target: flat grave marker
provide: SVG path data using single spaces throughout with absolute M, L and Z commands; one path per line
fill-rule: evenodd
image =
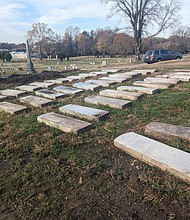
M 174 84 L 166 83 L 161 83 L 151 82 L 139 81 L 135 81 L 133 84 L 133 85 L 138 86 L 142 86 L 150 88 L 151 88 L 166 89 L 174 86 L 172 85 Z
M 146 124 L 145 134 L 146 134 L 150 136 L 155 138 L 159 138 L 162 140 L 166 140 L 174 138 L 178 138 L 183 139 L 189 142 L 190 142 L 190 127 L 186 127 L 178 125 L 174 125 L 162 123 L 156 122 L 152 122 L 147 125 Z
M 130 107 L 131 107 L 132 103 L 131 101 L 121 99 L 117 99 L 111 98 L 100 96 L 89 96 L 91 97 L 87 97 L 84 99 L 87 103 L 99 105 L 99 104 L 109 106 L 113 108 L 120 109 L 124 109 Z
M 73 95 L 76 94 L 80 94 L 84 91 L 83 90 L 75 88 L 64 86 L 57 86 L 59 87 L 55 87 L 52 89 L 58 92 L 62 92 L 61 93 Z
M 174 72 L 190 72 L 190 69 L 175 69 Z
M 136 100 L 142 97 L 143 95 L 143 94 L 135 92 L 131 92 L 121 91 L 115 90 L 105 89 L 107 90 L 103 90 L 98 93 L 102 96 L 104 96 L 114 98 L 118 98 L 132 100 Z
M 155 69 L 148 69 L 146 70 L 133 70 L 133 72 L 141 73 L 142 75 L 146 75 L 157 72 L 159 70 Z
M 29 92 L 33 92 L 38 90 L 42 88 L 38 86 L 26 85 L 20 85 L 22 86 L 18 86 L 14 88 L 17 89 Z
M 90 75 L 92 73 L 98 75 L 96 76 L 103 75 L 107 75 L 109 73 L 106 71 L 92 71 L 91 73 L 90 71 Z
M 46 80 L 43 82 L 47 83 L 60 84 L 69 82 L 69 80 L 65 78 L 57 78 L 59 79 L 54 79 Z
M 169 79 L 165 78 L 153 77 L 148 77 L 144 79 L 144 82 L 148 82 L 159 83 L 167 83 L 174 84 L 174 85 L 180 82 L 180 80 L 176 79 Z
M 144 87 L 130 86 L 121 86 L 117 87 L 117 90 L 122 91 L 133 91 L 141 93 L 150 94 L 155 94 L 159 92 L 160 91 L 159 89 L 151 88 Z
M 116 77 L 121 78 L 131 79 L 134 78 L 138 77 L 142 74 L 137 73 L 127 72 L 128 73 L 123 73 L 109 74 L 110 79 L 111 78 L 113 77 L 114 78 L 118 78 Z
M 54 85 L 54 83 L 50 83 L 49 81 L 49 83 L 45 82 L 32 82 L 34 83 L 30 83 L 29 85 L 40 86 L 38 87 L 44 88 L 48 88 Z
M 100 80 L 109 81 L 109 80 L 114 82 L 117 83 L 122 83 L 127 81 L 130 79 L 127 77 L 122 77 L 124 78 L 120 77 L 102 77 L 98 79 Z
M 28 108 L 24 106 L 20 105 L 7 102 L 0 102 L 0 111 L 3 111 L 9 113 L 13 115 L 15 114 L 19 114 L 28 110 Z
M 108 73 L 116 73 L 122 70 L 120 69 L 107 69 L 102 71 L 106 71 Z
M 39 107 L 41 108 L 46 106 L 52 103 L 52 100 L 48 99 L 35 96 L 31 95 L 32 96 L 28 96 L 20 98 L 20 100 L 21 102 L 29 104 L 35 107 Z
M 190 72 L 176 72 L 172 73 L 172 75 L 186 76 L 190 76 Z
M 59 111 L 63 113 L 65 113 L 89 120 L 96 120 L 96 121 L 105 119 L 108 116 L 109 112 L 104 110 L 93 108 L 88 107 L 84 106 L 76 105 L 72 104 L 68 104 L 68 105 L 63 106 L 59 108 Z
M 97 85 L 83 82 L 80 82 L 73 84 L 73 87 L 75 87 L 79 89 L 87 90 L 94 91 L 98 90 L 102 87 L 99 85 Z
M 81 76 L 69 76 L 65 78 L 69 80 L 69 82 L 71 82 L 75 80 L 80 80 L 88 78 L 89 77 Z
M 38 96 L 41 96 L 45 98 L 53 99 L 55 100 L 63 98 L 67 96 L 66 94 L 60 93 L 52 90 L 42 89 L 43 90 L 39 90 L 34 93 Z
M 0 90 L 0 94 L 6 96 L 7 96 L 10 97 L 8 96 L 13 97 L 19 97 L 28 93 L 25 91 L 10 89 L 6 89 L 4 90 Z
M 132 132 L 130 132 L 117 137 L 114 141 L 114 145 L 132 156 L 147 163 L 155 166 L 176 176 L 186 181 L 190 182 L 190 154 L 181 150 L 172 147 L 162 143 Z
M 173 75 L 168 78 L 173 79 L 177 79 L 182 81 L 186 81 L 189 82 L 190 80 L 190 76 L 185 75 L 187 76 L 177 75 Z
M 46 123 L 45 124 L 58 129 L 64 132 L 77 134 L 81 133 L 86 130 L 90 128 L 91 128 L 92 124 L 91 123 L 76 119 L 62 115 L 51 112 L 52 113 L 43 114 L 45 115 L 38 116 L 37 120 L 40 122 Z
M 95 73 L 80 73 L 79 76 L 82 76 L 90 78 L 91 77 L 96 77 L 98 75 Z
M 108 87 L 108 86 L 116 84 L 117 83 L 109 80 L 105 81 L 107 80 L 88 80 L 86 81 L 85 82 L 85 83 L 89 83 L 97 85 L 101 85 L 103 87 Z

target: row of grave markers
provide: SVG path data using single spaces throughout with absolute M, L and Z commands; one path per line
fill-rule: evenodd
M 169 172 L 174 175 L 186 181 L 190 181 L 190 154 L 187 153 L 138 134 L 131 132 L 117 137 L 114 141 L 115 146 L 130 154 L 135 157 Z M 148 94 L 155 94 L 161 89 L 169 88 L 175 85 L 181 81 L 190 81 L 190 72 L 181 72 L 176 72 L 158 76 L 156 77 L 147 77 L 142 81 L 135 81 L 132 86 L 120 86 L 115 90 L 107 89 L 100 91 L 98 96 L 85 97 L 85 102 L 96 104 L 109 105 L 110 107 L 122 109 L 131 106 L 131 101 L 135 100 L 142 97 L 143 93 Z M 69 104 L 61 107 L 59 111 L 64 114 L 59 114 L 52 112 L 42 115 L 37 118 L 38 121 L 66 132 L 79 133 L 92 127 L 93 123 L 77 119 L 63 115 L 66 114 L 77 116 L 77 117 L 91 121 L 105 119 L 110 112 L 99 109 L 76 105 Z M 133 72 L 129 73 L 117 73 L 95 80 L 90 80 L 73 84 L 75 88 L 63 86 L 56 86 L 53 90 L 57 92 L 57 95 L 63 95 L 62 98 L 70 94 L 82 93 L 85 90 L 98 90 L 103 86 L 107 86 L 111 83 L 122 83 L 136 76 L 141 71 L 137 71 L 136 75 Z M 158 123 L 148 125 L 145 133 L 151 136 L 154 134 L 157 138 L 159 134 L 168 138 L 166 130 L 169 131 L 170 136 L 184 138 L 190 140 L 190 129 L 172 125 L 162 125 Z M 44 107 L 43 98 L 35 96 L 20 97 L 20 102 L 25 102 L 37 107 Z M 56 83 L 63 83 L 65 79 L 58 79 L 53 82 L 48 81 L 41 83 L 32 83 L 28 88 L 28 92 L 31 88 L 30 86 L 39 86 L 47 88 Z M 34 87 L 35 94 L 41 96 L 45 96 L 54 99 L 56 99 L 50 90 L 46 89 L 36 91 Z M 84 79 L 84 77 L 88 77 L 88 74 L 77 76 L 70 76 L 69 81 L 76 79 Z M 0 91 L 1 95 L 5 95 L 11 93 L 10 89 L 7 94 L 5 91 Z M 14 95 L 17 97 L 24 94 L 18 91 Z M 3 101 L 0 108 L 3 109 Z M 90 73 L 92 78 L 94 73 Z M 19 109 L 20 113 L 23 109 Z M 34 103 L 40 103 L 37 105 Z M 6 109 L 4 105 L 4 110 Z
M 97 72 L 86 74 L 79 74 L 79 76 L 70 76 L 66 78 L 59 78 L 55 80 L 50 80 L 43 82 L 35 82 L 28 85 L 24 85 L 16 87 L 17 90 L 10 89 L 2 90 L 0 92 L 0 100 L 6 99 L 6 96 L 12 96 L 19 97 L 26 94 L 28 92 L 35 92 L 36 96 L 32 95 L 20 98 L 20 101 L 27 103 L 36 107 L 43 107 L 52 103 L 52 99 L 64 98 L 68 95 L 79 94 L 86 90 L 94 91 L 99 89 L 104 86 L 108 86 L 111 84 L 121 83 L 138 76 L 140 72 L 144 75 L 148 73 L 154 72 L 155 70 L 148 71 L 142 70 L 137 70 L 136 72 L 118 73 L 112 74 L 107 77 L 102 77 L 97 80 L 89 80 L 82 82 L 74 83 L 73 87 L 61 86 L 54 87 L 53 90 L 48 90 L 48 88 L 56 83 L 62 83 L 67 81 L 68 79 L 73 81 L 75 79 L 84 79 L 88 77 L 88 74 L 90 77 L 103 74 L 107 74 L 107 72 Z M 110 107 L 122 109 L 127 107 L 131 105 L 130 101 L 135 100 L 142 97 L 144 93 L 147 94 L 154 94 L 160 91 L 158 90 L 168 88 L 176 84 L 181 81 L 178 79 L 158 78 L 152 77 L 148 77 L 141 81 L 135 81 L 133 84 L 136 86 L 120 86 L 115 90 L 107 89 L 100 91 L 98 96 L 85 97 L 85 102 L 93 104 L 98 104 L 109 105 Z
M 129 132 L 117 137 L 114 141 L 115 146 L 128 154 L 149 164 L 157 167 L 189 183 L 190 181 L 190 154 L 188 153 L 147 137 L 138 134 L 134 132 Z M 162 123 L 156 122 L 152 122 L 147 125 L 144 133 L 148 136 L 154 138 L 162 140 L 166 140 L 175 138 L 179 138 L 190 142 L 190 128 L 182 126 Z M 174 72 L 163 75 L 158 75 L 154 78 L 155 77 L 148 77 L 143 80 L 145 81 L 138 81 L 134 82 L 134 85 L 152 87 L 162 89 L 168 88 L 173 86 L 181 81 L 190 81 L 190 70 L 174 70 Z

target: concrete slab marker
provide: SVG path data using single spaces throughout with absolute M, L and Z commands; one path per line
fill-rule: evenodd
M 184 127 L 184 126 L 168 124 L 156 122 L 152 122 L 147 125 L 146 126 L 145 133 L 150 136 L 156 138 L 160 139 L 161 140 L 166 140 L 174 138 L 178 138 L 183 139 L 189 142 L 190 142 L 190 127 Z
M 108 116 L 109 112 L 104 110 L 93 108 L 88 107 L 84 106 L 76 105 L 72 104 L 68 104 L 68 105 L 63 106 L 59 108 L 59 111 L 63 113 L 65 113 L 89 120 L 94 120 L 98 121 L 99 120 L 103 120 Z
M 65 98 L 67 95 L 67 94 L 60 93 L 52 90 L 42 89 L 43 90 L 39 90 L 34 93 L 38 96 L 41 96 L 47 98 L 56 100 L 59 99 Z
M 65 86 L 57 86 L 59 87 L 55 87 L 52 89 L 58 92 L 62 92 L 61 93 L 73 95 L 76 94 L 81 94 L 84 90 L 79 89 Z
M 99 104 L 109 106 L 113 108 L 120 109 L 124 109 L 130 107 L 131 107 L 132 103 L 131 101 L 121 99 L 117 99 L 111 98 L 100 96 L 89 96 L 91 97 L 87 97 L 84 99 L 87 103 L 99 105 Z
M 79 82 L 74 84 L 73 83 L 73 87 L 75 87 L 79 89 L 87 90 L 94 91 L 98 90 L 103 86 L 88 83 L 83 82 Z
M 92 77 L 96 77 L 98 75 L 95 73 L 80 73 L 79 76 L 82 76 L 88 78 Z
M 6 89 L 4 90 L 0 90 L 0 94 L 6 96 L 7 96 L 10 97 L 8 96 L 13 97 L 19 97 L 28 93 L 25 91 L 10 89 Z
M 109 81 L 109 80 L 114 82 L 117 83 L 121 83 L 126 82 L 130 79 L 126 77 L 123 78 L 119 77 L 102 77 L 100 78 L 98 79 L 100 80 Z
M 116 82 L 108 80 L 107 81 L 105 80 L 89 80 L 85 81 L 85 83 L 89 83 L 97 85 L 101 85 L 103 87 L 108 87 L 108 86 L 116 84 Z
M 117 137 L 114 141 L 114 145 L 132 156 L 138 159 L 155 166 L 176 176 L 186 181 L 190 182 L 190 154 L 181 150 L 172 147 L 162 143 L 132 132 L 130 132 Z
M 86 130 L 90 128 L 91 128 L 92 124 L 87 122 L 69 117 L 51 112 L 52 113 L 43 114 L 45 115 L 38 116 L 37 120 L 40 122 L 46 123 L 45 124 L 58 129 L 64 132 L 77 134 L 81 133 Z
M 173 72 L 172 75 L 186 76 L 190 76 L 190 72 Z
M 157 72 L 159 70 L 155 69 L 149 69 L 145 70 L 133 70 L 133 72 L 137 72 L 143 74 L 141 75 L 146 75 Z
M 135 81 L 133 84 L 133 85 L 138 86 L 142 86 L 150 88 L 152 88 L 165 89 L 173 87 L 173 84 L 167 83 L 161 83 L 151 82 L 139 81 Z
M 112 78 L 118 78 L 116 77 L 121 78 L 131 79 L 134 78 L 138 77 L 142 74 L 137 73 L 133 73 L 129 72 L 127 73 L 123 73 L 109 74 L 109 77 Z
M 170 74 L 165 74 L 161 75 L 157 75 L 154 77 L 161 78 L 169 78 Z
M 49 83 L 60 84 L 69 82 L 69 80 L 65 78 L 59 78 L 55 79 L 52 79 L 43 81 L 46 83 Z
M 177 79 L 182 81 L 186 81 L 189 82 L 190 80 L 190 76 L 181 76 L 177 75 L 173 75 L 168 78 L 173 79 Z
M 120 69 L 109 69 L 105 70 L 102 71 L 106 71 L 108 73 L 116 73 L 122 70 Z
M 164 78 L 152 77 L 148 77 L 144 79 L 144 82 L 148 82 L 159 83 L 165 83 L 174 84 L 174 85 L 181 82 L 180 81 L 179 79 L 170 79 Z
M 6 99 L 8 97 L 6 96 L 0 95 L 0 101 L 2 101 Z
M 190 69 L 175 69 L 174 72 L 190 72 Z
M 47 82 L 49 83 L 45 82 L 32 82 L 34 83 L 30 83 L 29 85 L 40 86 L 38 87 L 44 88 L 48 88 L 54 85 L 54 83 Z
M 107 75 L 109 73 L 106 71 L 102 72 L 104 71 L 92 71 L 92 72 L 89 73 L 92 74 L 90 73 L 95 74 L 98 76 L 101 75 Z
M 80 80 L 88 78 L 89 77 L 81 76 L 70 76 L 66 77 L 69 81 L 70 82 L 74 81 L 75 80 Z
M 13 115 L 15 114 L 19 114 L 28 110 L 28 108 L 24 106 L 20 105 L 7 102 L 0 102 L 0 111 L 3 111 L 9 113 Z
M 131 100 L 136 100 L 142 97 L 143 95 L 143 94 L 135 92 L 129 92 L 123 91 L 113 90 L 105 89 L 107 90 L 103 90 L 98 93 L 102 96 L 103 96 L 115 98 L 119 98 Z
M 46 106 L 52 103 L 52 100 L 48 99 L 35 96 L 31 95 L 32 96 L 28 96 L 20 98 L 20 101 L 31 105 L 35 107 L 39 107 L 41 108 Z
M 42 88 L 38 86 L 26 85 L 20 85 L 22 86 L 18 86 L 14 88 L 17 89 L 25 91 L 32 92 L 36 91 L 40 89 L 42 89 Z
M 160 91 L 159 89 L 151 88 L 142 87 L 132 86 L 121 86 L 117 87 L 117 90 L 122 91 L 133 91 L 141 93 L 150 94 L 155 94 L 159 92 Z

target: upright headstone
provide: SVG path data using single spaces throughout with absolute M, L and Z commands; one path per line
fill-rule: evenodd
M 27 65 L 28 73 L 31 74 L 35 74 L 36 72 L 36 71 L 33 66 L 33 64 L 31 60 L 29 49 L 28 39 L 26 42 L 27 59 Z
M 103 67 L 107 66 L 107 62 L 106 61 L 102 61 L 102 67 Z

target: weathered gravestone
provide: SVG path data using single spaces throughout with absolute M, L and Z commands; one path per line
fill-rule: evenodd
M 159 92 L 160 91 L 159 89 L 151 88 L 142 87 L 132 86 L 121 86 L 117 87 L 117 90 L 122 91 L 133 91 L 141 93 L 150 94 L 154 94 Z
M 80 94 L 84 91 L 83 90 L 75 88 L 64 86 L 59 86 L 55 87 L 52 89 L 58 92 L 62 92 L 61 93 L 73 95 L 76 94 Z
M 189 142 L 190 142 L 190 127 L 186 127 L 178 125 L 174 125 L 162 123 L 156 122 L 151 122 L 150 124 L 146 125 L 145 134 L 146 134 L 157 139 L 164 140 L 166 140 L 174 138 L 178 138 L 183 139 Z
M 76 105 L 72 104 L 68 104 L 68 105 L 63 106 L 59 108 L 59 110 L 60 112 L 68 114 L 89 120 L 102 120 L 106 118 L 108 116 L 109 112 L 104 110 L 93 108 L 88 107 L 84 106 Z
M 113 90 L 105 89 L 107 90 L 103 90 L 98 93 L 102 96 L 103 96 L 115 98 L 119 98 L 131 100 L 136 100 L 142 97 L 143 95 L 143 94 L 135 92 L 129 92 L 123 91 Z
M 78 83 L 73 84 L 73 87 L 75 87 L 79 89 L 81 89 L 93 91 L 99 90 L 101 87 L 102 86 L 98 85 L 82 82 L 78 82 Z
M 174 86 L 172 85 L 174 84 L 168 83 L 163 83 L 159 82 L 161 83 L 151 82 L 140 81 L 136 81 L 132 84 L 136 86 L 141 86 L 151 88 L 166 89 Z
M 85 102 L 92 104 L 100 105 L 104 105 L 112 107 L 112 108 L 123 109 L 130 107 L 131 107 L 131 101 L 121 99 L 117 99 L 111 98 L 100 96 L 89 96 L 91 97 L 87 97 L 83 100 L 85 100 Z
M 7 102 L 0 102 L 0 111 L 8 112 L 9 113 L 15 115 L 13 114 L 17 114 L 27 111 L 28 109 L 27 107 L 16 104 L 11 103 Z
M 52 103 L 52 100 L 48 99 L 35 96 L 32 95 L 30 96 L 20 98 L 20 101 L 31 105 L 35 107 L 39 107 L 41 108 L 46 106 Z
M 107 65 L 107 61 L 102 61 L 102 67 L 106 67 Z
M 45 124 L 58 129 L 64 132 L 77 134 L 81 133 L 86 130 L 87 130 L 92 127 L 92 125 L 91 123 L 76 119 L 62 115 L 51 112 L 52 113 L 43 114 L 45 115 L 38 116 L 37 120 L 40 122 L 46 123 Z
M 41 96 L 47 98 L 56 100 L 59 99 L 66 97 L 68 95 L 61 93 L 51 90 L 44 89 L 40 90 L 39 90 L 34 93 L 38 96 Z
M 114 145 L 132 156 L 147 163 L 155 166 L 176 176 L 188 182 L 190 182 L 190 154 L 181 150 L 172 147 L 162 143 L 132 132 L 130 132 L 117 137 L 114 141 Z
M 23 91 L 33 92 L 38 90 L 42 88 L 38 86 L 26 85 L 20 85 L 22 86 L 18 86 L 14 89 L 25 90 Z
M 0 94 L 6 96 L 15 97 L 19 97 L 28 93 L 26 91 L 22 91 L 11 89 L 6 89 L 4 90 L 0 90 Z

